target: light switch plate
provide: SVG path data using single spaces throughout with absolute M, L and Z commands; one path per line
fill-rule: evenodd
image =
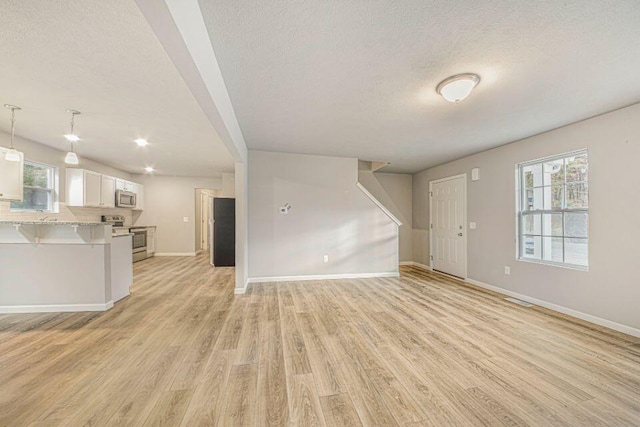
M 470 222 L 469 224 L 469 228 L 472 229 L 476 229 L 477 227 L 477 226 L 476 222 Z
M 183 217 L 183 222 L 188 223 L 189 221 L 189 217 L 185 217 L 187 216 Z

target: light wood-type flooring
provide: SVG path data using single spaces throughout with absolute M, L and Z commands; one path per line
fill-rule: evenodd
M 403 267 L 401 278 L 253 284 L 248 295 L 233 297 L 234 269 L 209 267 L 205 256 L 194 258 L 153 258 L 136 264 L 133 294 L 105 313 L 0 315 L 0 425 L 23 426 L 139 426 L 154 425 L 287 426 L 441 426 L 510 425 L 555 426 L 640 425 L 640 340 L 539 308 L 526 308 L 504 301 L 503 297 L 448 278 L 411 267 Z

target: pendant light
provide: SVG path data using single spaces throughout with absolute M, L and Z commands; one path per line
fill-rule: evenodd
M 66 111 L 71 114 L 70 133 L 64 135 L 66 139 L 70 142 L 71 146 L 71 150 L 66 154 L 65 161 L 66 164 L 77 165 L 79 162 L 78 157 L 74 150 L 74 146 L 73 143 L 79 141 L 80 139 L 74 132 L 74 122 L 75 116 L 82 114 L 78 111 L 69 109 Z
M 21 158 L 20 154 L 14 147 L 15 122 L 15 111 L 21 110 L 21 108 L 15 105 L 5 104 L 5 107 L 11 110 L 11 144 L 8 150 L 5 155 L 5 159 L 8 161 L 19 162 Z

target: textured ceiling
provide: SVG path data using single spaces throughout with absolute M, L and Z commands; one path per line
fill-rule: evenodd
M 389 171 L 413 172 L 640 101 L 640 81 L 636 72 L 640 67 L 640 3 L 636 0 L 525 1 L 447 0 L 439 1 L 279 0 L 200 0 L 201 8 L 247 145 L 253 149 L 355 157 L 392 162 Z M 438 81 L 460 72 L 475 72 L 483 78 L 469 99 L 458 105 L 448 103 L 434 92 Z
M 212 176 L 233 171 L 233 161 L 150 28 L 133 0 L 85 1 L 75 0 L 35 1 L 3 0 L 0 13 L 0 51 L 3 55 L 0 70 L 0 104 L 9 103 L 21 106 L 24 110 L 16 114 L 16 134 L 64 150 L 68 150 L 68 144 L 62 135 L 68 132 L 69 115 L 65 111 L 68 107 L 79 110 L 83 113 L 77 120 L 76 130 L 82 139 L 77 149 L 80 155 L 135 173 L 141 173 L 146 165 L 153 165 L 160 174 L 195 176 Z M 0 130 L 9 131 L 9 112 L 0 106 Z M 151 144 L 145 148 L 136 147 L 132 139 L 146 137 Z M 8 145 L 8 141 L 0 141 L 0 145 Z

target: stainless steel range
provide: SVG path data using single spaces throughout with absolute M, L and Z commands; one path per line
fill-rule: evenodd
M 141 261 L 148 258 L 147 243 L 147 227 L 131 227 L 130 231 L 133 235 L 133 249 L 133 262 Z
M 147 227 L 124 226 L 125 217 L 121 215 L 102 215 L 102 222 L 112 224 L 112 235 L 116 236 L 126 234 L 132 234 L 132 243 L 133 263 L 148 258 L 147 243 Z

